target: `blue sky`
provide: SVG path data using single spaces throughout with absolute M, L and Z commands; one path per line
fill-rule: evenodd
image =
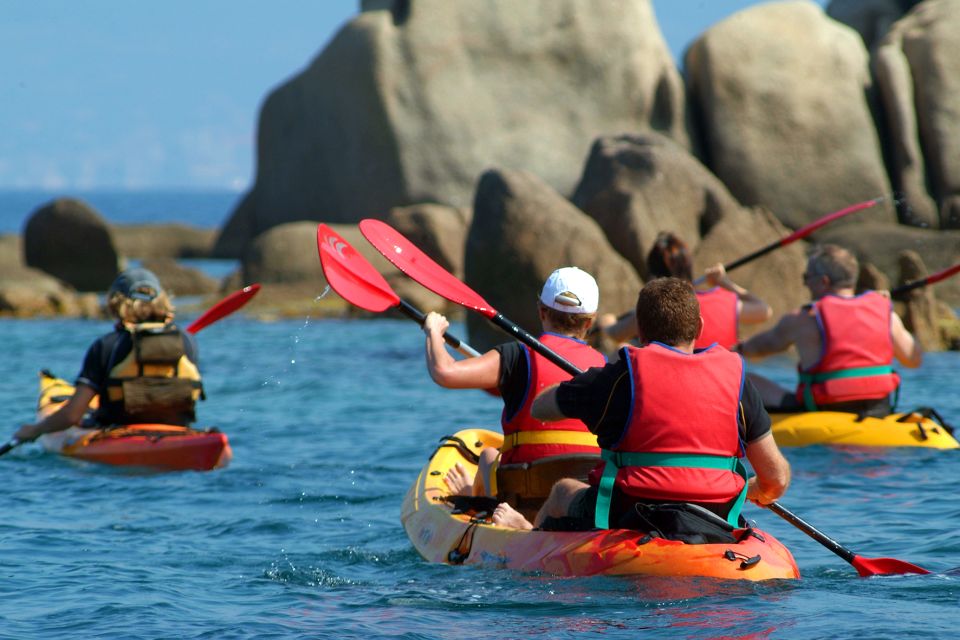
M 65 190 L 163 188 L 246 189 L 253 179 L 257 114 L 263 97 L 274 87 L 309 64 L 335 32 L 358 12 L 359 0 L 167 0 L 163 2 L 116 0 L 0 0 L 0 188 Z M 718 20 L 758 1 L 742 0 L 654 0 L 654 6 L 665 38 L 677 58 L 693 39 Z

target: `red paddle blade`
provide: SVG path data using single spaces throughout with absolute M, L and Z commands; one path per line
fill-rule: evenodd
M 358 307 L 373 312 L 381 312 L 399 304 L 400 300 L 381 274 L 342 237 L 325 224 L 320 223 L 317 230 L 317 244 L 322 269 L 329 284 L 341 297 Z
M 236 311 L 245 305 L 260 291 L 260 284 L 252 284 L 227 296 L 205 312 L 188 326 L 186 331 L 193 334 L 228 315 Z
M 401 234 L 386 223 L 373 219 L 364 219 L 359 224 L 360 231 L 368 241 L 395 266 L 420 284 L 437 294 L 457 304 L 471 308 L 490 318 L 496 315 L 497 311 L 478 294 L 439 265 Z
M 854 556 L 850 563 L 858 572 L 861 577 L 867 577 L 877 575 L 930 574 L 931 572 L 921 567 L 901 560 L 890 558 L 865 558 L 861 556 Z
M 840 218 L 864 209 L 869 208 L 885 200 L 887 196 L 882 196 L 870 200 L 855 204 L 821 218 L 797 230 L 779 241 L 780 246 L 784 246 L 798 240 L 808 236 L 818 229 Z

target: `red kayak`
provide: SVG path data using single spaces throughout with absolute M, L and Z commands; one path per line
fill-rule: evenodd
M 184 426 L 161 424 L 133 424 L 101 429 L 89 429 L 76 427 L 42 436 L 38 440 L 46 450 L 70 457 L 98 463 L 125 466 L 147 467 L 159 470 L 190 470 L 205 471 L 227 466 L 232 458 L 232 452 L 226 435 L 214 429 L 199 430 Z M 73 394 L 74 386 L 44 371 L 41 375 L 38 417 L 41 418 L 53 412 Z

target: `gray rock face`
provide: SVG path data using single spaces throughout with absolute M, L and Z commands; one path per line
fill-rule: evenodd
M 469 206 L 477 176 L 489 166 L 513 167 L 531 171 L 560 193 L 569 194 L 578 178 L 579 165 L 594 137 L 608 132 L 658 130 L 687 145 L 683 85 L 659 29 L 649 0 L 624 0 L 614 3 L 573 0 L 487 0 L 465 4 L 443 0 L 398 0 L 364 3 L 364 11 L 343 28 L 307 69 L 272 93 L 262 108 L 258 139 L 258 173 L 255 186 L 218 239 L 217 255 L 226 255 L 271 226 L 301 218 L 353 223 L 364 217 L 384 218 L 391 208 L 430 201 L 456 207 Z
M 903 200 L 910 213 L 910 222 L 919 226 L 960 228 L 960 52 L 960 4 L 953 0 L 926 0 L 897 22 L 878 45 L 874 65 L 891 141 L 892 172 L 894 184 L 903 194 Z
M 81 291 L 105 291 L 118 273 L 118 256 L 106 221 L 87 204 L 73 198 L 61 198 L 42 206 L 30 216 L 26 224 L 23 239 L 25 265 L 39 269 L 71 285 Z
M 472 218 L 472 210 L 463 208 L 455 208 L 431 204 L 424 204 L 392 209 L 386 221 L 441 266 L 459 278 L 464 278 L 463 265 L 464 247 L 468 228 Z
M 565 266 L 577 266 L 596 277 L 600 292 L 600 313 L 619 313 L 635 306 L 641 282 L 632 266 L 612 248 L 598 224 L 563 198 L 537 177 L 527 172 L 492 170 L 481 176 L 474 204 L 474 217 L 467 237 L 465 261 L 466 283 L 504 315 L 535 335 L 541 331 L 536 302 L 544 281 L 554 269 Z M 472 312 L 467 316 L 471 345 L 482 350 L 509 339 L 477 314 Z
M 201 229 L 187 224 L 165 224 L 113 225 L 110 230 L 118 251 L 123 257 L 140 259 L 157 258 L 204 258 L 209 256 L 217 232 L 212 229 Z
M 683 238 L 692 251 L 696 250 L 702 236 L 727 215 L 739 210 L 740 206 L 719 180 L 685 149 L 661 135 L 649 133 L 601 138 L 594 143 L 580 182 L 572 198 L 572 202 L 599 223 L 613 247 L 632 264 L 639 274 L 646 278 L 646 259 L 659 231 L 671 231 Z
M 827 18 L 815 3 L 797 0 L 759 5 L 740 12 L 711 27 L 686 53 L 688 96 L 700 130 L 705 162 L 743 205 L 765 205 L 793 229 L 829 213 L 890 192 L 877 132 L 865 94 L 871 87 L 866 51 L 857 33 Z M 893 221 L 895 211 L 886 203 L 870 212 L 872 219 Z
M 826 6 L 826 12 L 830 17 L 851 27 L 859 33 L 868 49 L 872 48 L 875 43 L 886 34 L 894 22 L 900 18 L 906 10 L 903 4 L 913 4 L 899 0 L 833 0 Z

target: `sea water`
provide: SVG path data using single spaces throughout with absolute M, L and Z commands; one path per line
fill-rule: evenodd
M 850 565 L 772 513 L 747 504 L 744 515 L 789 546 L 799 565 L 803 579 L 755 584 L 712 580 L 602 577 L 569 578 L 424 562 L 412 547 L 399 520 L 400 503 L 441 436 L 466 427 L 498 428 L 500 401 L 482 392 L 443 390 L 432 383 L 424 368 L 422 332 L 404 319 L 340 320 L 308 316 L 277 322 L 257 322 L 238 313 L 198 333 L 207 399 L 199 407 L 200 426 L 216 426 L 229 435 L 235 458 L 228 468 L 211 472 L 147 473 L 84 463 L 44 453 L 37 444 L 23 445 L 0 459 L 0 639 L 119 638 L 569 638 L 591 636 L 610 638 L 953 638 L 960 624 L 959 451 L 808 448 L 783 450 L 793 466 L 793 482 L 782 504 L 867 559 L 890 556 L 924 566 L 935 575 L 859 578 Z M 73 379 L 88 343 L 110 328 L 103 320 L 0 320 L 0 431 L 0 441 L 34 416 L 40 367 Z M 935 406 L 949 422 L 960 423 L 959 353 L 929 353 L 921 370 L 905 371 L 900 407 Z M 749 366 L 786 384 L 793 376 L 787 357 Z

